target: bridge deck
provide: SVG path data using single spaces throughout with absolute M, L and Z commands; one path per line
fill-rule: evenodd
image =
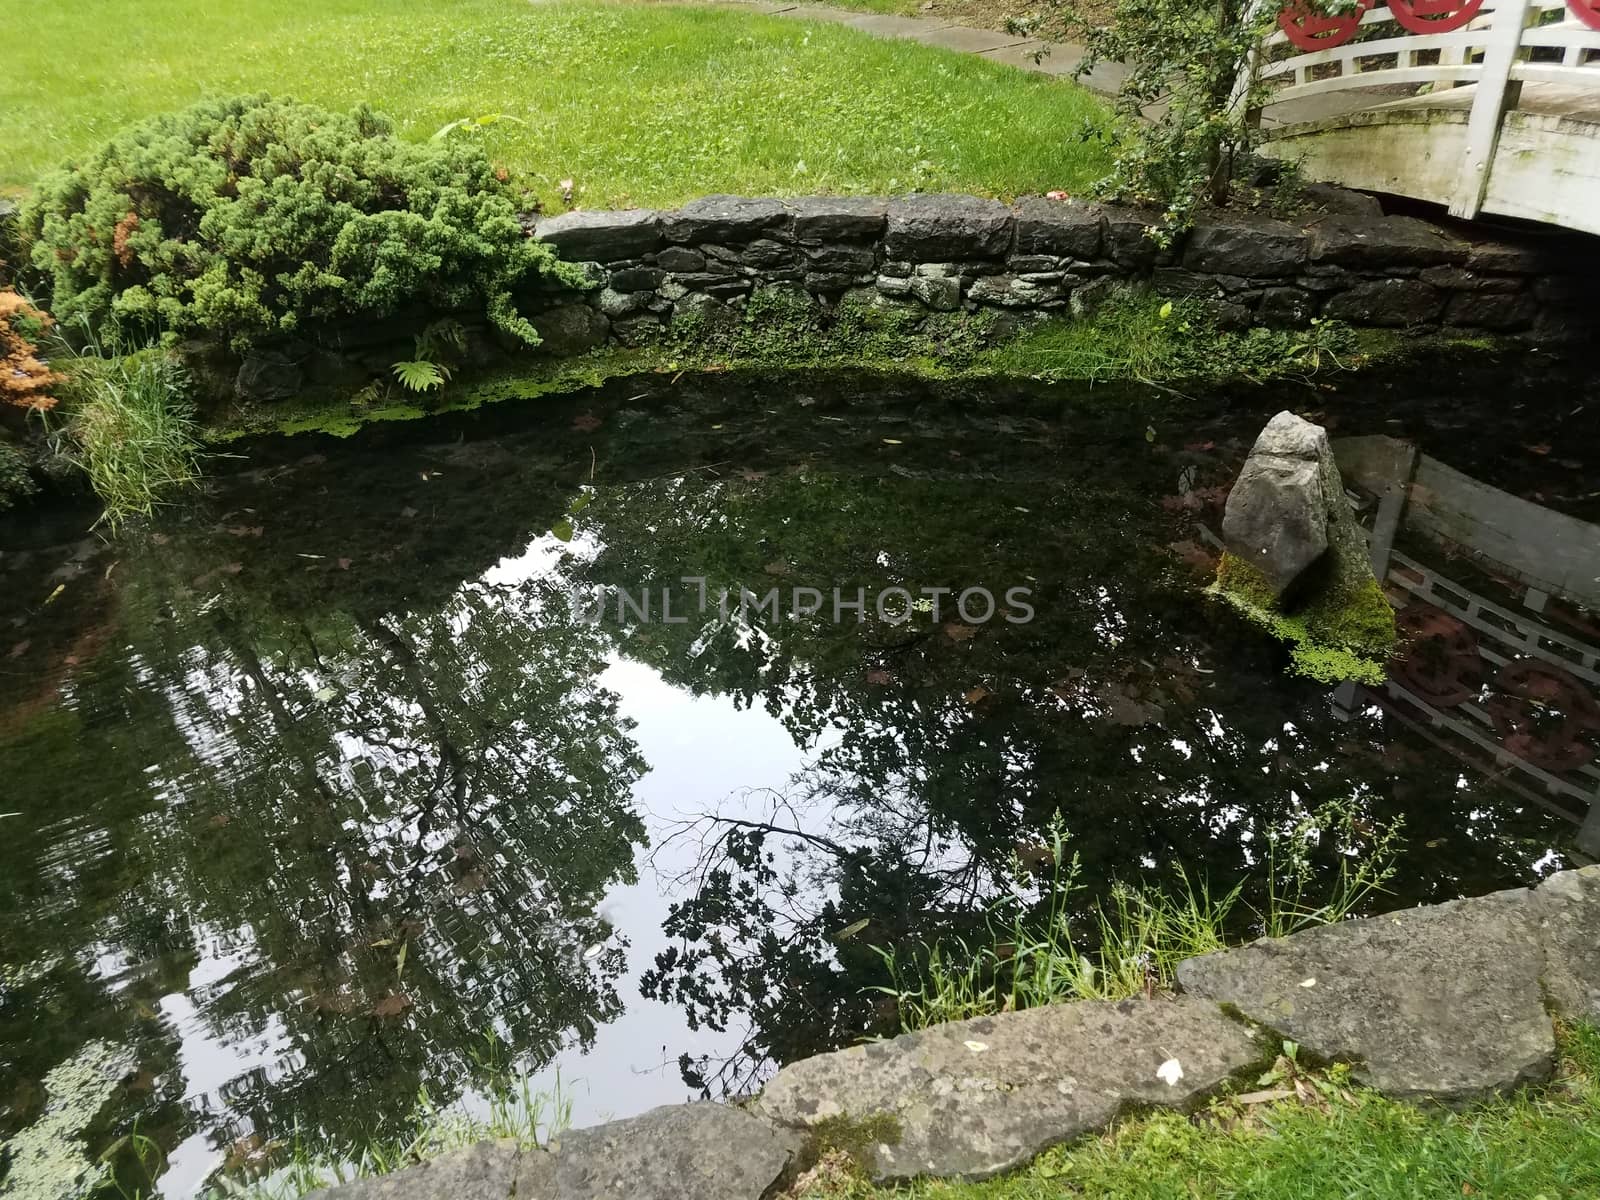
M 1471 84 L 1431 93 L 1394 98 L 1394 88 L 1352 89 L 1299 98 L 1266 108 L 1262 118 L 1270 137 L 1267 152 L 1283 158 L 1300 160 L 1309 177 L 1335 180 L 1348 186 L 1448 204 L 1458 196 L 1462 166 L 1469 154 L 1469 124 L 1478 85 Z M 1600 90 L 1563 84 L 1530 82 L 1522 84 L 1516 108 L 1505 116 L 1482 207 L 1485 212 L 1545 222 L 1600 235 Z

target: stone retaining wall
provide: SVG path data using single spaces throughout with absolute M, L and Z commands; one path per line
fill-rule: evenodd
M 1232 1079 L 1253 1080 L 1291 1038 L 1313 1059 L 1352 1062 L 1357 1080 L 1395 1097 L 1457 1103 L 1550 1079 L 1557 1057 L 1553 1017 L 1600 1024 L 1600 866 L 1554 875 L 1539 886 L 1342 923 L 1191 960 L 1179 968 L 1182 996 L 1060 1005 L 955 1023 L 794 1063 L 780 1070 L 759 1096 L 739 1106 L 705 1103 L 659 1108 L 639 1117 L 563 1134 L 547 1150 L 490 1142 L 407 1171 L 316 1193 L 327 1200 L 571 1200 L 626 1195 L 636 1200 L 757 1200 L 782 1185 L 825 1144 L 849 1145 L 872 1177 L 885 1182 L 919 1175 L 979 1179 L 1019 1166 L 1050 1146 L 1096 1131 L 1134 1107 L 1194 1108 Z
M 989 310 L 1013 314 L 1084 313 L 1121 286 L 1148 285 L 1161 295 L 1203 299 L 1224 326 L 1302 326 L 1319 316 L 1358 325 L 1484 331 L 1546 341 L 1574 339 L 1593 331 L 1580 296 L 1593 295 L 1584 279 L 1595 268 L 1594 239 L 1559 234 L 1523 242 L 1499 240 L 1407 216 L 1385 215 L 1372 197 L 1328 187 L 1307 188 L 1305 215 L 1294 222 L 1229 213 L 1204 217 L 1176 246 L 1163 250 L 1149 235 L 1151 213 L 1031 196 L 1011 205 L 965 195 L 915 195 L 893 200 L 862 198 L 748 199 L 712 196 L 676 210 L 577 211 L 537 221 L 534 232 L 567 259 L 587 264 L 597 287 L 582 303 L 560 304 L 536 320 L 552 349 L 562 354 L 605 343 L 640 344 L 684 312 L 713 314 L 742 305 L 758 287 L 800 288 L 823 307 L 848 299 L 941 312 Z

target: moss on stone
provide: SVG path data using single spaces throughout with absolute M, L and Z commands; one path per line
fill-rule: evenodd
M 919 305 L 889 300 L 866 288 L 848 292 L 834 305 L 825 305 L 794 283 L 755 288 L 741 308 L 715 301 L 680 306 L 671 323 L 634 348 L 605 347 L 571 359 L 535 358 L 486 376 L 462 378 L 421 400 L 399 392 L 390 384 L 369 385 L 353 395 L 309 394 L 301 401 L 226 412 L 215 417 L 205 435 L 213 444 L 266 433 L 317 433 L 347 438 L 371 423 L 418 420 L 436 414 L 468 411 L 509 400 L 527 400 L 579 391 L 627 374 L 703 369 L 853 367 L 938 380 L 1032 377 L 1060 381 L 1260 381 L 1397 362 L 1448 346 L 1457 349 L 1493 349 L 1494 339 L 1399 338 L 1390 330 L 1353 330 L 1331 321 L 1309 331 L 1255 329 L 1241 333 L 1216 329 L 1202 309 L 1181 301 L 1171 306 L 1155 296 L 1127 296 L 1106 304 L 1092 315 L 1024 319 L 992 310 L 929 312 Z
M 846 1157 L 855 1170 L 865 1176 L 871 1174 L 874 1150 L 879 1145 L 899 1145 L 903 1136 L 903 1126 L 898 1117 L 889 1113 L 877 1113 L 864 1118 L 856 1118 L 843 1114 L 818 1121 L 808 1127 L 809 1137 L 796 1165 L 803 1171 L 831 1155 Z
M 411 400 L 370 387 L 343 397 L 313 395 L 298 403 L 269 406 L 217 416 L 204 432 L 209 443 L 224 443 L 259 434 L 322 434 L 345 438 L 374 423 L 416 420 L 447 413 L 465 412 L 512 400 L 529 400 L 597 387 L 612 378 L 663 366 L 662 357 L 647 351 L 613 348 L 570 359 L 533 360 L 529 364 L 459 381 L 423 401 Z
M 1393 611 L 1376 580 L 1368 575 L 1350 582 L 1337 578 L 1324 581 L 1308 602 L 1288 612 L 1282 608 L 1265 576 L 1252 564 L 1230 553 L 1222 554 L 1216 581 L 1207 592 L 1226 601 L 1238 612 L 1289 645 L 1294 672 L 1326 684 L 1350 680 L 1379 686 L 1386 677 L 1385 665 L 1397 642 Z

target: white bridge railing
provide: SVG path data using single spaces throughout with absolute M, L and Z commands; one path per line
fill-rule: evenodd
M 1436 90 L 1475 84 L 1467 130 L 1467 146 L 1450 211 L 1468 219 L 1481 211 L 1504 116 L 1519 105 L 1522 83 L 1559 84 L 1594 90 L 1600 97 L 1600 0 L 1386 0 L 1361 0 L 1353 11 L 1341 16 L 1325 16 L 1297 0 L 1291 0 L 1254 64 L 1258 79 L 1270 89 L 1269 105 L 1330 92 L 1396 84 L 1431 84 Z

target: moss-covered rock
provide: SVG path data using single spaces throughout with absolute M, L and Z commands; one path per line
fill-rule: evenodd
M 1290 644 L 1295 670 L 1321 682 L 1357 681 L 1380 684 L 1397 639 L 1392 610 L 1372 569 L 1366 543 L 1345 496 L 1342 478 L 1324 430 L 1287 413 L 1279 413 L 1262 433 L 1230 498 L 1224 528 L 1230 548 L 1220 561 L 1214 592 L 1241 613 Z M 1271 508 L 1280 504 L 1293 528 L 1274 528 Z M 1290 553 L 1313 542 L 1318 549 L 1315 556 Z

